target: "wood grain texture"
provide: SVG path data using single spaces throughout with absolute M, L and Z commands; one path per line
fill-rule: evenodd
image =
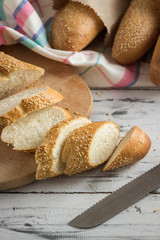
M 0 50 L 21 60 L 34 64 L 41 67 L 45 69 L 45 73 L 39 82 L 39 84 L 44 84 L 44 83 L 60 92 L 64 97 L 62 101 L 56 105 L 67 108 L 74 117 L 80 114 L 84 116 L 89 117 L 92 111 L 93 104 L 91 92 L 83 80 L 68 66 L 62 63 L 59 63 L 39 55 L 21 45 L 14 45 L 7 47 L 1 46 Z M 1 154 L 0 163 L 1 166 L 0 171 L 0 190 L 5 190 L 14 188 L 25 185 L 35 180 L 35 173 L 36 167 L 34 158 L 34 154 L 16 152 L 9 148 L 0 141 L 0 156 Z
M 121 137 L 134 125 L 138 126 L 149 135 L 152 141 L 152 145 L 148 155 L 138 163 L 114 171 L 102 172 L 102 166 L 84 173 L 69 177 L 67 176 L 62 176 L 44 181 L 37 181 L 27 186 L 5 192 L 0 194 L 0 237 L 7 239 L 27 239 L 27 237 L 33 239 L 80 239 L 127 240 L 158 240 L 160 235 L 160 189 L 156 190 L 124 211 L 103 224 L 96 228 L 85 230 L 73 228 L 67 225 L 70 220 L 101 199 L 114 191 L 118 188 L 145 172 L 160 162 L 160 135 L 159 137 L 160 129 L 159 125 L 160 115 L 160 90 L 93 90 L 94 107 L 91 119 L 94 121 L 102 121 L 110 119 L 120 125 Z
M 160 211 L 155 212 L 160 206 L 159 196 L 155 195 L 148 195 L 145 199 L 141 200 L 110 220 L 96 228 L 86 230 L 82 230 L 70 227 L 67 224 L 70 220 L 85 209 L 86 209 L 99 200 L 108 195 L 105 194 L 96 194 L 92 195 L 84 194 L 79 195 L 79 194 L 70 195 L 64 194 L 52 194 L 48 195 L 38 194 L 27 195 L 23 194 L 8 194 L 1 196 L 0 203 L 3 203 L 3 210 L 1 204 L 1 216 L 0 214 L 1 229 L 5 229 L 9 230 L 8 236 L 16 233 L 27 234 L 32 240 L 32 236 L 41 237 L 41 239 L 119 239 L 145 239 L 149 240 L 154 239 L 158 239 L 160 232 L 159 226 L 160 220 Z

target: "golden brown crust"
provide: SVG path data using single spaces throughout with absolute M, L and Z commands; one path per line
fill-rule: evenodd
M 79 51 L 88 45 L 97 35 L 104 27 L 104 25 L 102 21 L 97 15 L 93 9 L 88 6 L 81 4 L 83 3 L 75 2 L 67 2 L 59 11 L 55 17 L 54 18 L 52 24 L 51 34 L 52 38 L 52 44 L 53 48 L 62 50 L 73 51 Z
M 1 116 L 0 117 L 0 125 L 4 127 L 8 125 L 17 120 L 25 114 L 25 112 L 23 108 L 19 105 L 15 107 L 6 113 Z
M 114 161 L 110 163 L 109 160 L 102 171 L 110 170 L 113 170 L 117 168 L 132 164 L 140 160 L 145 157 L 149 150 L 151 145 L 151 141 L 147 134 L 142 131 L 142 130 L 135 126 L 130 130 L 130 132 L 133 128 L 134 130 L 131 136 L 125 144 L 121 151 L 120 152 L 114 160 Z M 122 138 L 121 142 L 123 140 Z
M 29 113 L 29 112 L 37 110 L 54 104 L 62 100 L 63 98 L 63 96 L 61 94 L 54 90 L 50 88 L 49 88 L 45 91 L 28 98 L 24 99 L 22 99 L 20 104 L 14 107 L 13 109 L 1 116 L 0 117 L 0 125 L 2 125 L 4 127 L 14 122 L 20 118 L 25 116 L 25 114 Z
M 155 42 L 158 37 L 160 29 L 160 23 L 159 12 L 158 10 L 160 6 L 160 2 L 156 0 L 132 0 L 132 1 L 121 22 L 116 35 L 114 42 L 112 51 L 112 55 L 115 60 L 121 64 L 130 64 L 134 62 L 141 57 L 153 46 Z
M 61 133 L 61 132 L 65 126 L 67 126 L 69 123 L 78 119 L 85 118 L 83 117 L 74 117 L 76 118 L 71 118 L 64 120 L 57 124 L 52 128 L 50 129 L 45 138 L 45 140 L 43 144 L 37 148 L 35 155 L 35 159 L 38 164 L 37 171 L 37 176 L 41 175 L 41 179 L 42 179 L 42 175 L 43 177 L 43 179 L 56 176 L 60 175 L 56 173 L 53 168 L 54 160 L 52 157 L 52 154 L 58 138 Z M 64 165 L 63 161 L 61 164 Z M 44 171 L 44 175 L 43 176 L 43 171 Z M 61 174 L 64 172 L 60 173 Z M 48 162 L 48 166 L 47 164 Z M 47 174 L 46 172 L 47 170 Z M 49 166 L 51 167 L 48 167 Z
M 38 163 L 38 164 L 36 172 L 36 178 L 37 180 L 41 180 L 49 178 L 53 176 L 53 177 L 58 176 L 54 174 L 56 173 L 53 173 L 52 168 L 54 161 L 55 160 L 50 159 L 46 162 L 44 162 Z
M 160 38 L 159 36 L 157 43 L 155 47 L 151 61 L 150 68 L 150 74 L 151 80 L 155 85 L 160 86 Z
M 73 131 L 73 132 L 67 139 L 63 150 L 62 157 L 62 161 L 66 163 L 66 167 L 64 171 L 65 174 L 70 175 L 82 172 L 83 171 L 88 170 L 97 166 L 97 165 L 98 164 L 94 165 L 90 162 L 89 155 L 89 151 L 90 147 L 93 137 L 96 132 L 98 128 L 106 124 L 107 122 L 96 122 Z M 108 122 L 109 123 L 114 124 L 117 128 L 119 127 L 115 124 L 110 122 Z
M 49 88 L 44 92 L 40 93 L 32 97 L 24 99 L 22 99 L 21 103 L 24 109 L 27 113 L 32 111 L 37 110 L 41 108 L 46 107 L 50 105 L 54 104 L 63 100 L 63 96 L 59 93 L 56 91 L 50 88 Z
M 41 71 L 41 75 L 42 74 L 44 73 L 44 69 L 41 68 L 31 64 L 24 62 L 21 61 L 13 57 L 8 55 L 3 52 L 0 52 L 0 72 L 2 76 L 0 76 L 0 81 L 6 80 L 5 79 L 6 77 L 10 75 L 10 73 L 15 72 L 13 71 L 24 70 L 28 70 L 33 69 Z
M 50 159 L 51 154 L 54 147 L 56 143 L 56 140 L 61 132 L 62 128 L 67 125 L 70 121 L 72 121 L 77 118 L 71 118 L 64 120 L 52 127 L 46 135 L 45 140 L 43 144 L 37 148 L 35 156 L 35 158 L 37 162 L 44 162 L 49 160 L 47 159 Z

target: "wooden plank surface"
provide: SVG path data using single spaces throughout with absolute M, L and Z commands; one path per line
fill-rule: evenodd
M 0 239 L 28 239 L 99 239 L 125 239 L 156 240 L 160 239 L 160 190 L 159 188 L 118 215 L 96 228 L 85 230 L 73 228 L 67 225 L 70 220 L 101 199 L 114 191 L 118 188 L 145 172 L 160 162 L 160 128 L 159 124 L 160 116 L 160 90 L 92 90 L 94 105 L 92 117 L 93 121 L 111 120 L 117 123 L 120 127 L 122 137 L 132 126 L 137 125 L 149 135 L 152 141 L 152 145 L 149 154 L 142 160 L 134 165 L 108 172 L 102 172 L 102 166 L 84 173 L 69 177 L 67 176 L 61 176 L 43 181 L 37 181 L 27 186 L 5 192 L 0 194 Z

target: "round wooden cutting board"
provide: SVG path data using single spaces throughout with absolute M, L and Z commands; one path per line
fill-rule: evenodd
M 48 59 L 37 54 L 29 50 L 21 45 L 13 45 L 11 46 L 1 46 L 0 50 L 19 59 L 41 67 L 45 69 L 45 74 L 41 79 L 41 83 L 45 84 L 44 83 L 60 92 L 64 97 L 63 101 L 56 105 L 69 109 L 69 110 L 73 116 L 79 114 L 89 117 L 91 115 L 92 111 L 93 104 L 91 92 L 84 81 L 67 65 Z M 35 181 L 35 174 L 36 166 L 34 158 L 34 153 L 29 153 L 14 151 L 11 146 L 8 146 L 0 141 L 0 191 L 7 190 L 19 187 Z

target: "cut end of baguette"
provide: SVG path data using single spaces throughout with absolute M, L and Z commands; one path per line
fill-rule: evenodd
M 25 117 L 20 119 L 6 127 L 2 130 L 1 139 L 4 142 L 12 144 L 15 150 L 26 150 L 24 151 L 32 150 L 36 149 L 39 145 L 41 145 L 44 140 L 47 133 L 50 129 L 52 127 L 59 122 L 65 119 L 71 118 L 71 114 L 67 111 L 66 110 L 56 106 L 50 106 L 30 113 Z
M 83 171 L 88 170 L 97 166 L 103 163 L 108 160 L 115 148 L 120 135 L 118 126 L 111 122 L 97 122 L 81 128 L 76 130 L 68 137 L 63 150 L 62 157 L 62 161 L 66 163 L 66 167 L 64 171 L 65 174 L 70 175 L 82 172 Z
M 23 91 L 17 93 L 11 96 L 0 101 L 0 125 L 5 126 L 6 126 L 17 120 L 22 117 L 24 117 L 26 113 L 40 109 L 50 105 L 52 105 L 62 100 L 64 98 L 61 94 L 47 86 L 42 86 L 44 87 L 37 87 L 29 88 Z
M 55 125 L 54 127 L 50 129 L 46 136 L 45 140 L 42 145 L 38 147 L 35 154 L 35 158 L 38 165 L 36 173 L 36 179 L 43 179 L 57 176 L 61 174 L 63 174 L 65 165 L 62 161 L 62 150 L 64 146 L 67 136 L 72 133 L 75 129 L 82 127 L 86 125 L 91 124 L 91 122 L 89 119 L 80 116 L 80 117 L 73 118 L 66 120 L 63 121 Z
M 142 130 L 135 126 L 136 127 L 131 128 L 129 132 L 126 135 L 120 142 L 113 154 L 105 166 L 103 170 L 103 171 L 112 170 L 116 169 L 117 168 L 132 164 L 140 160 L 145 157 L 149 150 L 151 145 L 151 141 L 147 134 L 142 131 Z
M 2 52 L 0 52 L 0 99 L 7 97 L 10 95 L 14 94 L 16 92 L 25 88 L 39 79 L 44 73 L 44 69 L 41 68 L 37 66 L 24 62 L 21 61 Z

